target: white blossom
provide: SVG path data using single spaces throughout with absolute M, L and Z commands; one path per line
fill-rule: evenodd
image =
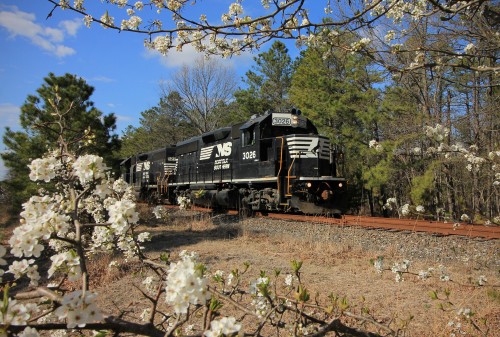
M 38 331 L 34 328 L 30 327 L 26 327 L 19 335 L 18 333 L 18 337 L 39 337 L 39 335 Z
M 461 221 L 465 222 L 469 222 L 470 221 L 470 217 L 466 214 L 465 213 L 461 215 L 461 218 L 460 216 Z
M 48 182 L 56 177 L 56 170 L 60 168 L 61 164 L 59 160 L 55 156 L 50 155 L 50 156 L 33 160 L 28 166 L 31 170 L 29 176 L 30 180 L 34 181 L 41 180 Z
M 36 312 L 36 305 L 32 303 L 22 304 L 24 303 L 18 303 L 17 300 L 8 298 L 6 304 L 4 300 L 4 305 L 2 310 L 0 310 L 0 324 L 7 326 L 10 325 L 26 325 L 31 316 Z
M 101 26 L 105 28 L 109 28 L 109 26 L 113 26 L 114 24 L 114 17 L 111 17 L 106 10 L 105 14 L 102 15 L 100 19 L 101 23 Z
M 56 309 L 54 313 L 60 319 L 66 319 L 67 328 L 71 329 L 77 327 L 84 327 L 88 323 L 92 323 L 97 322 L 103 319 L 103 314 L 94 302 L 97 294 L 87 291 L 84 293 L 80 290 L 79 290 L 65 294 L 61 302 L 61 306 Z
M 436 124 L 435 127 L 427 126 L 425 127 L 424 131 L 426 135 L 426 136 L 439 142 L 443 141 L 448 135 L 449 133 L 449 129 L 445 127 L 440 124 Z
M 84 19 L 83 17 L 84 25 L 88 28 L 90 28 L 91 24 L 93 21 L 93 17 L 90 15 L 85 15 Z
M 191 204 L 191 199 L 187 197 L 181 196 L 180 195 L 177 199 L 179 206 L 180 209 L 186 209 L 190 208 Z
M 386 201 L 386 202 L 383 207 L 385 209 L 390 211 L 393 210 L 393 206 L 397 206 L 397 199 L 395 198 L 388 198 Z
M 464 49 L 464 53 L 466 54 L 470 54 L 474 52 L 476 48 L 474 44 L 473 43 L 469 43 Z
M 374 148 L 377 152 L 381 152 L 383 149 L 382 145 L 377 141 L 375 140 L 370 140 L 369 144 L 369 148 Z
M 378 274 L 383 272 L 383 257 L 379 256 L 374 262 L 374 267 Z
M 228 14 L 231 15 L 235 15 L 233 16 L 239 15 L 243 13 L 243 8 L 241 4 L 239 3 L 233 3 L 229 5 L 229 10 Z
M 51 256 L 50 260 L 52 261 L 51 265 L 48 271 L 48 277 L 51 278 L 55 272 L 61 272 L 67 274 L 70 281 L 77 281 L 81 275 L 80 263 L 80 259 L 77 254 L 72 250 L 64 252 Z
M 406 204 L 401 207 L 401 214 L 404 216 L 406 216 L 410 214 L 410 205 L 408 204 Z
M 95 155 L 83 155 L 76 159 L 73 165 L 73 172 L 80 180 L 81 184 L 85 184 L 96 179 L 105 178 L 105 173 L 108 168 L 107 168 L 103 162 L 103 158 Z
M 211 321 L 210 329 L 204 332 L 204 336 L 210 337 L 229 336 L 240 331 L 241 327 L 241 324 L 237 322 L 234 317 L 223 317 L 219 320 L 215 320 Z
M 170 37 L 166 36 L 157 36 L 153 41 L 153 48 L 157 51 L 161 53 L 162 55 L 166 55 L 169 49 L 171 48 L 172 44 Z
M 183 314 L 187 313 L 189 305 L 204 304 L 210 296 L 207 290 L 207 281 L 196 267 L 196 255 L 184 252 L 181 256 L 182 260 L 170 265 L 166 282 L 166 302 L 172 305 L 174 310 L 178 314 Z
M 108 205 L 106 207 L 109 213 L 109 218 L 108 222 L 112 223 L 111 224 L 111 228 L 115 230 L 118 235 L 122 235 L 126 233 L 130 227 L 131 224 L 137 223 L 139 219 L 139 215 L 135 207 L 135 203 L 130 200 L 124 199 L 122 200 L 116 200 Z

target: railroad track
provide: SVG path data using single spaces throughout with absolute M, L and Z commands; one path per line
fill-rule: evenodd
M 328 224 L 340 226 L 352 226 L 376 229 L 381 229 L 393 231 L 403 231 L 420 232 L 441 235 L 456 235 L 474 238 L 493 239 L 500 239 L 500 226 L 490 226 L 460 223 L 449 223 L 434 221 L 411 219 L 402 219 L 360 216 L 346 215 L 339 219 L 325 216 L 319 216 L 279 213 L 265 213 L 258 212 L 254 215 L 258 216 L 283 220 L 291 220 L 301 222 L 312 222 Z M 212 212 L 212 209 L 196 207 L 190 209 L 205 212 Z M 231 210 L 226 213 L 237 215 L 239 211 Z M 173 208 L 178 207 L 169 205 L 168 208 Z
M 443 235 L 457 235 L 476 238 L 493 239 L 500 239 L 500 226 L 489 226 L 465 224 L 461 223 L 456 226 L 452 223 L 448 223 L 433 221 L 409 219 L 401 219 L 359 216 L 347 215 L 340 219 L 322 216 L 314 216 L 271 213 L 266 216 L 273 218 L 298 221 L 323 223 L 341 226 L 354 226 L 375 229 L 382 229 L 396 231 L 401 231 L 422 232 Z

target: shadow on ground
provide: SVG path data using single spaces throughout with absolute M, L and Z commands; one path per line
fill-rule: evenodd
M 242 234 L 239 216 L 205 214 L 197 215 L 187 214 L 184 216 L 177 215 L 165 223 L 145 226 L 143 230 L 152 233 L 152 239 L 145 246 L 145 252 L 161 252 L 173 250 L 180 247 L 192 245 L 204 241 L 222 241 L 235 239 Z

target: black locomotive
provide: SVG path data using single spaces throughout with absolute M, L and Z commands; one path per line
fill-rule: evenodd
M 196 205 L 217 208 L 231 208 L 245 210 L 299 212 L 311 214 L 325 214 L 342 215 L 345 196 L 346 180 L 336 174 L 340 155 L 332 149 L 328 138 L 318 135 L 317 128 L 306 118 L 300 115 L 300 110 L 293 109 L 290 113 L 267 113 L 261 116 L 254 117 L 247 122 L 215 130 L 178 143 L 178 144 L 128 158 L 121 163 L 123 179 L 135 187 L 139 199 L 155 202 L 167 202 L 175 203 L 179 196 L 187 197 Z

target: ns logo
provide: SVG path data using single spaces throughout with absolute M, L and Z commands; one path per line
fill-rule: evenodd
M 232 143 L 230 142 L 225 142 L 227 143 L 219 144 L 217 145 L 217 149 L 216 158 L 222 157 L 226 157 L 231 155 L 232 149 Z
M 216 150 L 215 158 L 226 157 L 230 156 L 232 152 L 232 143 L 230 142 L 226 142 L 226 143 L 210 146 L 201 149 L 200 154 L 200 160 L 207 160 L 211 158 L 214 146 Z

